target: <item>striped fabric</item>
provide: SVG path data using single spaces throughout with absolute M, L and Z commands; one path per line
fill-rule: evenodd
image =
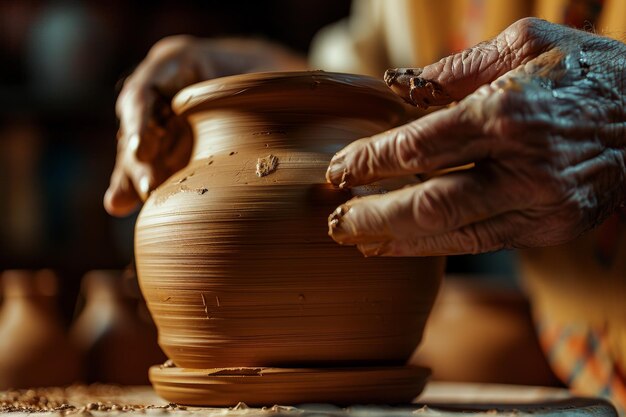
M 626 416 L 626 375 L 611 354 L 606 335 L 606 329 L 598 328 L 593 329 L 585 324 L 574 324 L 563 325 L 552 323 L 545 317 L 538 327 L 540 341 L 555 374 L 577 395 L 602 397 L 612 402 L 618 410 L 621 416 Z

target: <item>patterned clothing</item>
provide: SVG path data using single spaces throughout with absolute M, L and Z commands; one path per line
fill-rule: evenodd
M 611 401 L 622 416 L 626 416 L 626 211 L 622 210 L 609 218 L 598 228 L 570 243 L 557 247 L 527 250 L 521 252 L 523 276 L 533 305 L 540 342 L 550 364 L 556 375 L 577 394 L 602 397 Z
M 626 414 L 626 374 L 616 361 L 612 353 L 606 328 L 593 328 L 587 325 L 578 323 L 569 324 L 555 323 L 548 317 L 539 320 L 538 330 L 540 341 L 555 374 L 576 394 L 586 396 L 595 396 L 604 398 L 613 402 L 621 416 Z

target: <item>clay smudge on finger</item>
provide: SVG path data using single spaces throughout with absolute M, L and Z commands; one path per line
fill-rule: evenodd
M 410 86 L 409 93 L 410 103 L 420 108 L 427 109 L 430 105 L 435 104 L 444 98 L 448 97 L 448 95 L 444 93 L 440 85 L 432 81 L 430 81 L 420 77 L 411 78 L 409 85 Z
M 334 239 L 337 243 L 343 244 L 342 239 L 346 234 L 342 227 L 342 220 L 344 215 L 348 212 L 350 208 L 345 204 L 340 206 L 329 216 L 328 221 L 328 235 Z
M 278 163 L 278 158 L 271 154 L 262 158 L 258 158 L 256 166 L 256 175 L 259 177 L 263 177 L 268 175 L 275 171 L 277 167 Z
M 385 72 L 384 77 L 384 81 L 389 88 L 396 84 L 402 84 L 404 80 L 405 82 L 407 77 L 412 77 L 419 76 L 422 72 L 422 68 L 397 68 L 393 69 L 389 69 Z
M 397 94 L 401 96 L 406 102 L 415 106 L 425 109 L 431 105 L 435 105 L 442 102 L 449 101 L 449 96 L 438 83 L 432 80 L 421 77 L 423 71 L 422 68 L 398 68 L 394 69 L 390 69 L 385 72 L 384 79 L 385 83 Z

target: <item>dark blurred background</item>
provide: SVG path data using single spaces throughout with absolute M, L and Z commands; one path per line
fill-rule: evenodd
M 73 306 L 80 278 L 87 270 L 99 268 L 122 268 L 132 261 L 133 228 L 135 216 L 117 220 L 107 215 L 101 204 L 115 159 L 117 121 L 114 112 L 114 103 L 122 81 L 144 57 L 151 45 L 165 36 L 184 33 L 207 37 L 240 35 L 261 37 L 278 41 L 306 55 L 311 39 L 318 29 L 349 14 L 350 0 L 291 1 L 287 0 L 253 1 L 174 1 L 166 0 L 145 2 L 107 1 L 21 1 L 0 0 L 0 270 L 11 268 L 54 268 L 62 279 L 61 295 L 68 300 L 64 305 Z

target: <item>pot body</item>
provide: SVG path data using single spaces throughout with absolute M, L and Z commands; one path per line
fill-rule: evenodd
M 360 101 L 363 109 L 342 109 L 339 102 L 328 104 L 337 93 L 342 100 L 353 99 L 346 91 L 336 91 L 332 74 L 302 73 L 303 82 L 285 86 L 278 75 L 269 86 L 260 81 L 260 89 L 249 89 L 235 97 L 207 98 L 187 109 L 183 107 L 202 94 L 178 97 L 178 111 L 188 115 L 197 140 L 191 163 L 156 190 L 147 201 L 137 221 L 135 243 L 139 282 L 159 331 L 159 345 L 180 368 L 335 366 L 405 363 L 421 339 L 424 324 L 432 306 L 443 271 L 443 258 L 364 258 L 355 248 L 339 246 L 327 236 L 327 216 L 352 195 L 327 184 L 324 175 L 332 154 L 354 140 L 386 130 L 399 122 L 392 107 L 398 105 L 394 96 Z M 379 106 L 387 100 L 390 105 L 375 116 L 367 106 Z M 258 163 L 272 159 L 275 165 L 259 174 Z M 367 85 L 358 93 L 370 98 L 385 91 L 369 91 Z M 372 186 L 359 191 L 372 192 Z

